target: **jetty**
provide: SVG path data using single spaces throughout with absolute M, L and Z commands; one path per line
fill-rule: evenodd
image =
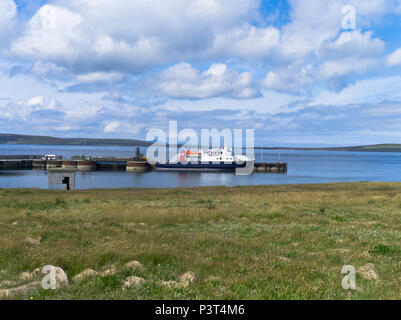
M 69 159 L 62 159 L 58 156 L 56 160 L 43 160 L 44 156 L 38 155 L 0 155 L 0 170 L 47 170 L 58 171 L 62 170 L 69 171 L 90 171 L 113 170 L 124 170 L 128 172 L 145 172 L 155 170 L 155 167 L 147 162 L 146 159 L 135 157 L 130 158 L 108 157 L 95 157 L 88 159 L 81 159 L 82 157 L 76 156 Z M 268 163 L 256 162 L 254 165 L 254 172 L 275 173 L 287 173 L 287 163 L 285 162 Z

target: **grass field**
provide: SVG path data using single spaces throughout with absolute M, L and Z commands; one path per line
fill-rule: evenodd
M 353 183 L 316 185 L 241 187 L 230 188 L 218 187 L 187 189 L 135 189 L 74 191 L 70 192 L 20 189 L 10 190 L 0 189 L 0 278 L 3 288 L 19 286 L 27 282 L 19 279 L 20 274 L 48 264 L 59 266 L 65 270 L 70 279 L 88 267 L 100 272 L 114 265 L 118 267 L 131 260 L 137 260 L 144 266 L 143 270 L 125 270 L 106 276 L 96 275 L 58 290 L 40 289 L 10 297 L 20 299 L 385 299 L 400 299 L 401 293 L 401 183 Z M 369 280 L 356 273 L 357 290 L 345 291 L 341 285 L 343 265 L 353 265 L 357 269 L 371 262 L 379 274 L 378 280 Z M 161 281 L 175 280 L 185 271 L 193 271 L 199 280 L 187 287 L 163 286 Z M 133 275 L 144 278 L 144 284 L 122 291 L 124 279 Z M 40 239 L 40 243 L 28 243 L 27 238 Z

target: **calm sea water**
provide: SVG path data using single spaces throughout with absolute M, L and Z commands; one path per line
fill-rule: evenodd
M 289 184 L 371 181 L 386 182 L 401 182 L 401 153 L 338 152 L 332 151 L 318 151 L 270 150 L 261 152 L 257 150 L 255 157 L 257 161 L 274 162 L 283 161 L 288 163 L 288 174 L 277 174 L 255 173 L 250 176 L 237 176 L 233 173 L 189 172 L 163 172 L 129 173 L 121 171 L 76 172 L 76 189 L 137 187 L 138 188 L 167 187 L 188 187 L 221 185 L 228 186 L 251 185 Z M 106 147 L 46 146 L 24 145 L 0 145 L 0 154 L 56 154 L 61 155 L 65 158 L 76 155 L 129 157 L 134 155 L 135 151 L 133 147 Z M 18 170 L 16 171 L 0 171 L 0 188 L 49 188 L 47 171 Z

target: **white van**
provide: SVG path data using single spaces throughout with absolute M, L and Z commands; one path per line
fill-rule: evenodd
M 45 155 L 43 158 L 42 156 L 42 160 L 56 160 L 56 155 Z

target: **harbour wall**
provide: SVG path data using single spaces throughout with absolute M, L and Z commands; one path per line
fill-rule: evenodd
M 150 170 L 154 170 L 154 166 L 150 165 L 146 160 L 139 160 L 116 158 L 98 158 L 91 160 L 43 160 L 34 156 L 28 156 L 24 159 L 4 159 L 2 155 L 0 158 L 0 170 L 56 170 L 79 171 L 113 170 L 124 170 L 128 172 L 145 172 Z M 279 162 L 277 163 L 254 163 L 254 172 L 275 173 L 287 173 L 287 163 L 283 162 Z

